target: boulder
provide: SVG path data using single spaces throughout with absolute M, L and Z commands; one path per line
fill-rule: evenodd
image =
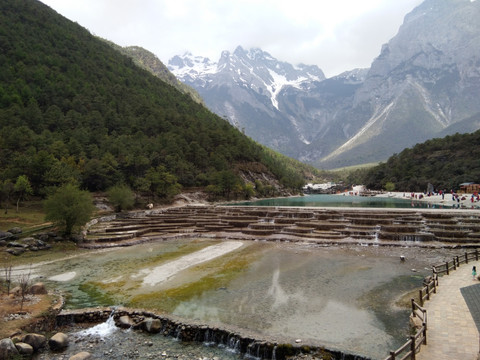
M 47 291 L 44 284 L 45 283 L 39 282 L 32 285 L 29 290 L 29 293 L 35 295 L 47 294 Z
M 9 232 L 13 234 L 20 234 L 22 233 L 22 229 L 19 227 L 15 227 L 6 231 Z
M 39 233 L 41 234 L 37 234 L 36 238 L 40 240 L 46 242 L 44 241 L 48 241 L 49 237 L 47 233 Z
M 32 237 L 27 237 L 23 239 L 22 238 L 21 243 L 31 246 L 35 246 L 36 245 L 38 240 Z
M 19 342 L 15 344 L 17 350 L 20 355 L 32 355 L 34 351 L 33 347 L 27 343 Z
M 68 347 L 69 341 L 68 336 L 65 334 L 61 332 L 54 334 L 48 341 L 49 346 L 52 351 L 57 351 L 62 350 Z
M 148 318 L 144 320 L 138 325 L 138 328 L 147 332 L 152 333 L 159 333 L 162 329 L 162 324 L 160 320 L 158 319 Z
M 69 360 L 86 360 L 91 358 L 91 354 L 88 352 L 85 351 L 78 353 L 70 357 Z
M 45 336 L 39 334 L 31 333 L 26 335 L 22 338 L 22 342 L 26 343 L 32 346 L 34 350 L 35 351 L 36 351 L 44 347 L 46 343 L 46 339 Z
M 4 239 L 5 240 L 10 238 L 13 237 L 13 234 L 9 232 L 0 231 L 0 239 Z
M 37 239 L 36 240 L 35 246 L 40 247 L 38 248 L 43 248 L 47 246 L 47 242 L 46 244 L 44 241 Z
M 124 316 L 119 317 L 117 321 L 117 326 L 121 328 L 129 328 L 135 325 L 134 322 L 128 315 L 124 315 Z
M 24 253 L 25 251 L 25 249 L 21 248 L 7 248 L 9 249 L 5 250 L 6 252 L 12 254 L 10 255 L 18 256 Z
M 7 241 L 2 239 L 0 241 L 0 246 L 5 247 L 3 246 L 7 246 Z
M 6 338 L 1 340 L 0 341 L 0 359 L 10 359 L 16 357 L 18 357 L 19 353 L 13 342 L 10 338 Z
M 27 248 L 28 246 L 29 245 L 25 244 L 15 241 L 12 241 L 7 244 L 8 247 L 19 248 Z

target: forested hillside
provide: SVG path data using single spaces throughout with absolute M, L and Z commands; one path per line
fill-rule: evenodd
M 91 191 L 104 190 L 115 184 L 124 183 L 139 192 L 149 192 L 160 197 L 167 197 L 182 187 L 208 186 L 220 195 L 228 196 L 233 191 L 239 193 L 252 191 L 240 171 L 248 172 L 250 167 L 264 171 L 264 179 L 272 177 L 288 188 L 299 188 L 304 182 L 303 174 L 294 167 L 286 167 L 279 158 L 266 151 L 225 121 L 174 88 L 134 64 L 131 59 L 95 37 L 79 25 L 66 19 L 38 1 L 32 0 L 1 0 L 0 5 L 0 181 L 4 189 L 25 174 L 37 195 L 45 195 L 50 188 L 66 183 L 73 183 Z
M 438 190 L 458 190 L 461 183 L 468 182 L 480 182 L 480 131 L 469 134 L 457 134 L 441 138 L 433 139 L 417 145 L 389 158 L 388 161 L 362 173 L 358 172 L 352 177 L 351 182 L 363 183 L 372 189 L 380 189 L 388 182 L 393 183 L 397 191 L 426 191 L 429 182 Z

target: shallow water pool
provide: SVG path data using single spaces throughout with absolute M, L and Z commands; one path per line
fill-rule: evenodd
M 219 240 L 183 239 L 146 244 L 100 252 L 39 266 L 34 269 L 36 276 L 42 276 L 45 282 L 63 290 L 68 294 L 67 308 L 120 305 L 143 308 L 169 313 L 188 320 L 195 320 L 214 326 L 236 327 L 256 337 L 289 342 L 301 339 L 303 344 L 318 345 L 380 359 L 404 342 L 408 334 L 408 308 L 395 305 L 402 294 L 420 288 L 424 275 L 431 273 L 426 267 L 451 256 L 447 250 L 432 251 L 427 249 L 372 247 L 321 247 L 305 244 L 256 241 L 245 241 L 222 255 L 197 262 L 200 253 L 218 248 Z M 161 281 L 147 282 L 143 280 L 157 270 L 166 268 L 182 259 L 189 259 L 190 266 L 184 266 Z M 408 261 L 400 262 L 400 255 L 405 256 Z

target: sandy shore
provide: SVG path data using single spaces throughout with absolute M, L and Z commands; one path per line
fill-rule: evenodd
M 416 192 L 411 193 L 401 192 L 389 192 L 376 195 L 374 197 L 387 197 L 392 198 L 405 199 L 410 200 L 414 202 L 421 202 L 428 203 L 434 205 L 443 205 L 451 207 L 472 208 L 480 208 L 480 202 L 476 201 L 472 202 L 471 199 L 471 194 L 459 194 L 459 200 L 452 198 L 452 194 L 446 193 L 444 196 L 436 194 L 435 195 L 427 196 L 422 193 Z

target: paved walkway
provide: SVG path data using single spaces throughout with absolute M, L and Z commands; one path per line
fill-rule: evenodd
M 420 352 L 417 355 L 417 360 L 476 360 L 479 353 L 479 332 L 462 293 L 460 289 L 476 284 L 480 284 L 479 280 L 473 280 L 471 274 L 472 266 L 475 265 L 480 269 L 480 262 L 473 261 L 468 264 L 463 264 L 456 270 L 452 270 L 449 275 L 441 276 L 439 280 L 439 286 L 436 293 L 431 296 L 430 301 L 426 300 L 424 306 L 427 310 L 427 345 L 422 345 Z

